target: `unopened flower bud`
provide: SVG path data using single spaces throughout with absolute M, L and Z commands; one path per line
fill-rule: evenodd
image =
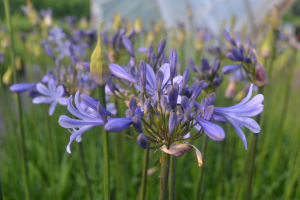
M 158 45 L 157 52 L 157 57 L 160 58 L 164 50 L 166 44 L 166 40 L 167 39 L 163 38 Z
M 178 89 L 174 86 L 170 86 L 168 90 L 168 97 L 169 103 L 171 107 L 171 109 L 175 109 L 177 105 L 178 93 Z
M 151 58 L 151 56 L 153 52 L 153 46 L 154 45 L 150 44 L 147 50 L 147 63 L 149 63 Z M 154 53 L 154 55 L 155 55 L 155 54 Z
M 147 81 L 146 76 L 147 70 L 146 63 L 144 61 L 140 61 L 139 65 L 139 69 L 140 81 L 141 86 L 146 86 Z
M 136 140 L 138 145 L 142 148 L 145 149 L 147 148 L 147 139 L 145 135 L 141 133 L 141 135 L 140 133 Z
M 259 87 L 262 87 L 267 85 L 269 81 L 267 74 L 264 67 L 263 66 L 259 61 L 256 66 L 256 68 L 254 80 L 255 84 Z
M 135 57 L 135 55 L 131 44 L 129 39 L 124 35 L 122 35 L 122 41 L 124 45 L 124 46 L 131 56 L 131 57 Z
M 166 112 L 167 107 L 168 105 L 167 98 L 164 96 L 162 96 L 160 103 L 162 109 L 162 113 L 165 114 Z
M 148 99 L 147 99 L 144 104 L 144 113 L 147 113 L 151 108 L 151 101 Z
M 182 83 L 182 87 L 185 87 L 187 83 L 188 82 L 190 77 L 189 68 L 185 68 L 183 74 Z
M 175 112 L 172 112 L 170 115 L 168 124 L 169 126 L 169 131 L 168 135 L 171 136 L 172 136 L 176 127 L 177 123 L 177 116 Z
M 216 99 L 216 95 L 214 92 L 210 94 L 207 100 L 207 105 L 213 105 Z
M 133 125 L 138 133 L 143 133 L 143 129 L 142 120 L 141 121 L 140 117 L 136 116 L 132 118 L 133 124 Z
M 187 97 L 183 96 L 182 101 L 182 107 L 186 116 L 187 120 L 191 120 L 190 119 L 191 108 L 189 99 Z
M 156 82 L 158 90 L 162 89 L 161 88 L 162 83 L 164 78 L 164 76 L 163 72 L 159 70 L 156 76 Z
M 136 107 L 137 107 L 137 103 L 135 98 L 131 97 L 129 101 L 129 107 L 128 105 L 130 112 L 131 116 L 134 116 Z
M 92 54 L 91 58 L 90 69 L 90 73 L 92 77 L 96 84 L 100 86 L 104 86 L 109 80 L 111 76 L 111 72 L 109 68 L 109 59 L 106 53 L 102 47 L 101 43 L 100 32 L 101 27 L 103 22 L 102 21 L 99 27 L 98 38 L 97 44 Z
M 215 106 L 211 105 L 209 106 L 205 109 L 203 118 L 208 121 L 210 121 L 213 115 L 214 111 L 214 107 Z
M 174 78 L 176 72 L 177 58 L 177 53 L 175 49 L 176 48 L 172 48 L 169 55 L 170 72 L 170 78 Z

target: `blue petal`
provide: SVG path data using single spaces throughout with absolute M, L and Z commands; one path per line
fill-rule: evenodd
M 244 144 L 246 151 L 247 149 L 247 141 L 245 135 L 242 130 L 239 126 L 239 125 L 235 123 L 233 119 L 229 118 L 228 117 L 228 121 L 232 124 L 238 135 L 242 140 Z
M 11 92 L 15 92 L 19 93 L 30 90 L 30 89 L 34 89 L 36 87 L 37 83 L 18 83 L 16 84 L 15 84 L 11 86 L 10 85 L 10 90 Z
M 65 115 L 61 115 L 58 122 L 59 122 L 60 126 L 64 127 L 65 128 L 80 128 L 80 127 L 89 125 L 98 126 L 104 125 L 104 122 L 99 118 L 95 118 L 94 120 L 86 121 L 77 119 L 73 119 Z
M 222 68 L 222 72 L 225 74 L 229 74 L 242 67 L 242 64 L 236 64 L 232 65 L 227 65 Z
M 109 63 L 109 67 L 113 75 L 121 79 L 123 79 L 135 84 L 138 84 L 138 80 L 130 75 L 120 66 L 116 64 L 111 63 L 110 65 Z
M 133 123 L 132 121 L 132 117 L 128 117 L 130 118 L 117 118 L 109 119 L 108 121 L 105 125 L 105 130 L 108 132 L 118 132 L 122 131 L 132 124 Z
M 210 122 L 203 119 L 198 116 L 194 118 L 208 136 L 213 140 L 216 141 L 222 141 L 225 137 L 225 133 L 223 129 L 219 126 L 215 124 Z

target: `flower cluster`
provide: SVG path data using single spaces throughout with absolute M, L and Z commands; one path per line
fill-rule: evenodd
M 68 101 L 68 111 L 79 119 L 73 119 L 63 115 L 59 120 L 59 124 L 63 127 L 70 129 L 71 133 L 70 141 L 67 147 L 67 151 L 71 153 L 70 146 L 73 140 L 81 141 L 81 135 L 87 130 L 96 126 L 103 126 L 107 132 L 114 132 L 126 135 L 122 131 L 129 127 L 136 131 L 138 135 L 133 132 L 131 136 L 127 135 L 125 136 L 135 139 L 138 145 L 142 148 L 158 148 L 170 154 L 177 156 L 182 156 L 193 147 L 196 151 L 199 165 L 202 163 L 201 154 L 194 146 L 185 143 L 198 138 L 204 133 L 214 141 L 222 141 L 225 137 L 225 132 L 221 127 L 213 122 L 224 123 L 228 122 L 232 124 L 247 149 L 247 145 L 245 136 L 241 128 L 245 126 L 255 133 L 259 132 L 260 128 L 257 122 L 250 118 L 261 113 L 263 109 L 263 95 L 257 95 L 250 101 L 252 93 L 252 85 L 250 88 L 247 97 L 238 104 L 230 107 L 217 107 L 214 105 L 216 98 L 215 92 L 206 93 L 207 97 L 198 102 L 198 98 L 200 94 L 208 85 L 204 80 L 195 83 L 189 86 L 188 84 L 190 77 L 189 69 L 185 68 L 182 76 L 176 74 L 177 53 L 175 49 L 172 49 L 169 54 L 169 62 L 160 62 L 162 56 L 164 58 L 165 38 L 158 45 L 156 57 L 149 64 L 142 60 L 137 65 L 133 65 L 129 74 L 123 67 L 115 63 L 108 64 L 112 74 L 111 82 L 117 80 L 124 84 L 127 82 L 131 91 L 131 96 L 125 118 L 119 118 L 115 116 L 98 103 L 91 97 L 84 94 L 80 95 L 81 101 L 88 107 L 98 112 L 98 116 L 90 116 L 80 105 L 78 91 L 75 96 L 75 101 L 76 109 L 72 106 L 73 97 L 71 96 Z M 202 57 L 202 62 L 204 62 L 203 73 L 211 70 L 211 74 L 217 71 L 220 65 L 218 59 L 211 68 L 206 59 Z M 126 48 L 131 55 L 132 46 L 129 41 L 127 41 Z M 195 135 L 189 134 L 194 127 L 198 131 Z M 212 79 L 210 84 L 217 82 Z M 116 88 L 116 84 L 112 85 Z
M 229 74 L 234 72 L 237 70 L 242 70 L 241 74 L 243 74 L 246 76 L 244 78 L 249 81 L 260 87 L 264 86 L 268 84 L 268 77 L 264 67 L 258 59 L 258 57 L 255 45 L 251 43 L 251 42 L 248 38 L 243 45 L 239 34 L 235 34 L 235 38 L 233 39 L 228 32 L 224 29 L 223 34 L 226 40 L 232 45 L 231 52 L 227 53 L 226 55 L 230 60 L 239 62 L 239 64 L 235 64 L 227 65 L 222 68 L 223 73 L 225 74 Z

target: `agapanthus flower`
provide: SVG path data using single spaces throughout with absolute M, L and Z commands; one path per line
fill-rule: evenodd
M 214 117 L 213 119 L 218 122 L 223 122 L 227 120 L 228 121 L 232 124 L 236 131 L 239 136 L 242 140 L 246 149 L 247 149 L 247 143 L 246 138 L 241 128 L 246 127 L 255 133 L 259 133 L 261 129 L 259 125 L 254 119 L 250 118 L 251 117 L 258 115 L 263 111 L 263 107 L 262 103 L 264 99 L 263 95 L 259 94 L 254 97 L 250 100 L 252 93 L 253 85 L 251 84 L 249 91 L 246 97 L 239 103 L 233 106 L 229 107 L 215 107 L 214 110 Z
M 48 82 L 48 88 L 43 84 L 41 83 L 37 83 L 36 88 L 39 93 L 44 96 L 39 96 L 34 98 L 33 101 L 34 104 L 47 103 L 51 104 L 50 108 L 49 109 L 49 115 L 51 116 L 53 113 L 58 103 L 62 105 L 67 105 L 67 98 L 63 96 L 65 95 L 64 87 L 60 85 L 61 86 L 56 87 L 55 81 L 52 79 L 51 78 Z
M 55 41 L 58 45 L 61 44 L 62 40 L 63 39 L 67 36 L 66 35 L 63 31 L 63 29 L 57 26 L 54 26 L 53 28 L 49 30 L 49 34 L 48 39 L 50 41 Z

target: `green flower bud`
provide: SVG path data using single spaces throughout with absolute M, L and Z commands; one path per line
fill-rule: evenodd
M 99 27 L 98 38 L 97 44 L 92 54 L 91 58 L 90 69 L 90 73 L 92 77 L 96 84 L 100 86 L 104 86 L 109 80 L 111 76 L 111 72 L 109 68 L 109 59 L 107 55 L 107 54 L 102 47 L 101 43 L 100 32 L 103 21 L 102 21 Z

